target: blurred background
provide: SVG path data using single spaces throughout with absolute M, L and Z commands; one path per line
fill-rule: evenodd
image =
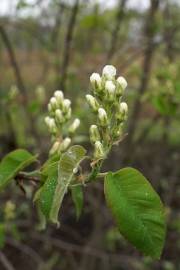
M 62 89 L 67 97 L 72 100 L 74 114 L 81 119 L 82 124 L 75 141 L 92 150 L 88 138 L 89 125 L 93 123 L 93 116 L 89 113 L 84 97 L 90 91 L 89 78 L 92 72 L 100 72 L 105 64 L 112 64 L 117 67 L 118 75 L 124 76 L 128 82 L 125 100 L 129 106 L 129 116 L 125 132 L 129 134 L 112 152 L 104 166 L 104 170 L 116 170 L 124 166 L 132 166 L 142 171 L 160 195 L 165 205 L 168 219 L 168 229 L 166 243 L 161 260 L 155 261 L 144 257 L 120 236 L 105 204 L 102 182 L 84 189 L 84 207 L 82 215 L 77 222 L 73 203 L 70 196 L 66 196 L 60 216 L 62 226 L 58 229 L 50 225 L 45 232 L 39 232 L 36 228 L 38 221 L 36 210 L 32 202 L 33 187 L 25 184 L 26 196 L 14 185 L 0 195 L 0 270 L 7 270 L 36 270 L 62 270 L 66 269 L 93 270 L 176 270 L 180 269 L 180 154 L 180 0 L 175 0 L 66 0 L 0 0 L 0 159 L 10 151 L 22 147 L 39 154 L 41 162 L 47 160 L 50 143 L 50 137 L 43 120 L 47 112 L 46 105 L 56 89 Z

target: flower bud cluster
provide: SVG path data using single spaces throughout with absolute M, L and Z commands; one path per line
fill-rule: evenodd
M 123 134 L 122 130 L 124 122 L 127 118 L 128 111 L 128 107 L 126 103 L 122 101 L 123 95 L 127 86 L 127 82 L 125 78 L 121 76 L 116 79 L 116 68 L 111 65 L 106 65 L 102 71 L 102 75 L 97 73 L 93 73 L 90 77 L 90 81 L 93 91 L 93 95 L 86 95 L 86 99 L 88 104 L 97 117 L 97 123 L 90 126 L 90 138 L 91 142 L 94 146 L 94 159 L 101 159 L 105 158 L 111 147 L 114 143 L 120 140 Z
M 50 132 L 52 136 L 53 144 L 50 150 L 50 155 L 52 155 L 56 153 L 60 153 L 66 151 L 70 145 L 72 141 L 73 136 L 74 136 L 76 131 L 80 124 L 80 120 L 77 118 L 72 121 L 71 120 L 72 111 L 71 106 L 71 102 L 69 99 L 65 99 L 64 96 L 63 92 L 61 90 L 57 90 L 56 92 L 55 90 L 53 97 L 51 97 L 49 102 L 48 105 L 48 110 L 49 114 L 44 119 L 49 131 Z

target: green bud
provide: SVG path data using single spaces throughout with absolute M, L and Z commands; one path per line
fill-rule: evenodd
M 109 80 L 107 80 L 105 84 L 105 88 L 107 96 L 107 99 L 111 101 L 113 101 L 115 98 L 115 88 L 116 88 L 113 82 Z
M 58 141 L 57 141 L 53 144 L 52 148 L 51 148 L 49 153 L 51 154 L 49 155 L 52 155 L 56 153 L 57 152 L 58 152 L 60 146 L 60 142 Z
M 100 135 L 97 125 L 91 125 L 90 128 L 90 139 L 92 143 L 96 143 L 95 142 L 100 140 Z
M 59 106 L 62 107 L 64 96 L 63 92 L 60 90 L 56 90 L 54 93 L 54 95 L 56 99 Z
M 52 97 L 50 100 L 50 102 L 52 110 L 56 110 L 58 107 L 57 101 L 55 97 Z
M 90 105 L 94 112 L 97 112 L 99 108 L 99 104 L 96 99 L 96 98 L 91 95 L 87 94 L 89 95 L 86 95 L 86 99 L 89 105 Z
M 90 77 L 90 81 L 94 89 L 98 91 L 102 88 L 102 80 L 99 74 L 97 73 L 93 73 Z
M 116 113 L 116 118 L 119 120 L 124 121 L 126 119 L 128 112 L 128 107 L 127 103 L 123 102 L 122 101 L 119 105 L 117 115 Z
M 127 86 L 127 82 L 124 77 L 121 76 L 117 78 L 117 91 L 116 89 L 117 93 L 117 94 L 122 95 L 123 95 L 124 91 L 125 90 Z
M 99 108 L 98 111 L 98 115 L 99 121 L 101 126 L 107 126 L 108 124 L 108 119 L 106 111 L 102 108 Z
M 57 123 L 62 124 L 64 121 L 63 113 L 62 112 L 60 109 L 57 109 L 55 112 L 55 118 Z
M 101 142 L 100 141 L 96 141 L 95 143 L 95 147 L 94 156 L 96 159 L 100 159 L 103 158 L 105 153 L 104 152 L 103 146 Z
M 68 99 L 64 99 L 62 105 L 63 111 L 64 113 L 68 113 L 68 112 L 71 107 L 71 101 Z
M 69 128 L 69 132 L 72 133 L 74 133 L 79 126 L 80 125 L 80 121 L 77 117 L 73 122 Z
M 68 137 L 64 139 L 60 145 L 59 150 L 61 152 L 62 152 L 66 151 L 68 147 L 69 147 L 71 143 L 71 139 Z
M 71 108 L 69 108 L 69 109 L 66 113 L 64 117 L 65 117 L 66 120 L 69 120 L 71 118 L 72 112 Z

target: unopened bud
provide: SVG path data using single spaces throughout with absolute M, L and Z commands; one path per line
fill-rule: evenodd
M 60 143 L 61 142 L 57 141 L 53 144 L 52 148 L 51 148 L 49 153 L 51 154 L 49 155 L 52 155 L 56 153 L 57 152 L 58 152 L 60 144 Z
M 99 90 L 101 89 L 102 84 L 102 80 L 99 74 L 97 73 L 93 73 L 90 77 L 90 81 L 94 89 Z
M 107 96 L 108 100 L 112 100 L 110 101 L 114 100 L 115 94 L 115 88 L 116 88 L 113 82 L 109 80 L 107 81 L 106 81 L 105 85 L 105 89 L 107 93 Z
M 53 111 L 51 103 L 48 103 L 48 110 L 50 114 L 52 111 Z
M 61 124 L 62 123 L 64 122 L 64 118 L 61 110 L 59 109 L 58 108 L 55 112 L 55 117 L 57 122 Z
M 44 118 L 44 120 L 47 126 L 49 126 L 49 120 L 52 119 L 48 116 Z
M 105 110 L 103 108 L 99 108 L 98 111 L 98 115 L 99 121 L 102 126 L 107 126 L 108 122 L 107 114 Z
M 97 159 L 103 158 L 104 154 L 104 151 L 102 143 L 99 141 L 97 141 L 96 140 L 95 145 L 94 157 Z
M 54 119 L 48 116 L 46 117 L 45 118 L 45 122 L 48 127 L 50 132 L 52 133 L 56 133 L 57 129 L 56 124 Z
M 128 106 L 126 102 L 121 102 L 120 105 L 120 111 L 123 115 L 127 115 L 128 111 Z
M 109 80 L 114 79 L 116 75 L 116 68 L 114 66 L 110 65 L 106 65 L 103 69 L 103 72 L 102 73 L 105 78 Z
M 64 139 L 60 145 L 59 150 L 61 152 L 66 151 L 69 146 L 71 143 L 71 139 L 68 137 Z
M 86 95 L 86 99 L 88 103 L 92 108 L 94 112 L 97 112 L 99 108 L 99 104 L 96 99 L 97 98 L 95 98 L 91 95 L 87 94 L 89 95 Z
M 67 113 L 69 110 L 71 105 L 71 101 L 69 99 L 65 99 L 64 101 L 63 99 L 63 105 L 62 103 L 63 108 L 63 112 Z
M 95 142 L 100 140 L 100 135 L 97 125 L 91 125 L 90 128 L 90 139 L 92 143 L 96 143 Z
M 119 105 L 118 112 L 116 115 L 116 118 L 122 121 L 126 119 L 128 111 L 128 107 L 127 103 L 123 102 L 122 101 Z
M 50 102 L 52 109 L 55 109 L 53 110 L 57 109 L 58 106 L 57 101 L 55 97 L 53 97 L 50 99 Z
M 73 122 L 69 128 L 69 132 L 72 133 L 74 133 L 79 126 L 80 125 L 80 121 L 77 117 Z
M 61 106 L 63 102 L 64 96 L 63 92 L 60 90 L 58 90 L 54 92 L 54 95 L 57 101 L 58 105 L 60 105 Z
M 70 107 L 69 109 L 65 115 L 66 116 L 64 116 L 66 120 L 69 120 L 71 117 L 72 111 Z
M 52 133 L 56 133 L 57 131 L 57 129 L 55 121 L 53 118 L 50 118 L 49 120 L 49 124 L 48 124 L 50 132 Z
M 117 80 L 117 90 L 119 94 L 123 94 L 123 93 L 127 86 L 127 82 L 125 78 L 121 76 L 122 77 L 118 77 Z

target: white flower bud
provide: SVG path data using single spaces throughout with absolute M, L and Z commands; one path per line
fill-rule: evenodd
M 120 111 L 123 115 L 127 115 L 128 111 L 128 106 L 126 102 L 121 102 L 120 105 Z
M 51 103 L 48 103 L 48 110 L 50 113 L 54 110 L 52 110 L 52 107 Z
M 49 127 L 49 120 L 52 119 L 48 116 L 44 118 L 44 120 L 47 126 Z
M 102 73 L 105 78 L 110 80 L 115 78 L 116 74 L 116 68 L 114 66 L 110 65 L 106 65 L 103 69 L 103 72 Z
M 122 121 L 124 121 L 126 119 L 128 111 L 128 107 L 127 103 L 123 102 L 122 101 L 119 105 L 118 111 L 116 115 L 116 119 L 118 119 Z
M 60 90 L 56 90 L 54 93 L 54 95 L 57 101 L 58 105 L 62 105 L 64 97 L 64 95 L 62 91 Z
M 60 145 L 59 150 L 61 152 L 66 151 L 69 146 L 71 143 L 71 139 L 68 137 L 64 139 Z
M 122 77 L 118 77 L 117 80 L 117 84 L 118 88 L 117 86 L 118 92 L 120 94 L 122 94 L 124 90 L 125 90 L 127 86 L 127 82 L 125 78 L 121 76 Z
M 108 120 L 106 111 L 102 108 L 99 108 L 98 111 L 98 116 L 100 123 L 102 126 L 106 126 L 108 124 Z
M 64 122 L 64 118 L 61 110 L 59 109 L 58 108 L 55 112 L 55 118 L 57 122 L 61 124 L 62 123 Z
M 90 139 L 92 143 L 96 143 L 95 142 L 100 140 L 100 135 L 97 125 L 91 125 L 90 128 Z
M 56 124 L 54 119 L 48 116 L 46 117 L 45 118 L 45 122 L 48 127 L 50 132 L 52 133 L 56 133 L 57 129 Z
M 68 120 L 71 118 L 72 111 L 70 107 L 68 111 L 65 115 L 65 119 Z
M 54 118 L 50 118 L 49 121 L 48 126 L 51 133 L 56 133 L 57 131 L 56 123 L 55 122 Z
M 51 148 L 49 153 L 51 154 L 49 155 L 52 155 L 56 153 L 57 152 L 58 152 L 60 144 L 60 143 L 61 142 L 57 141 L 53 144 L 52 148 Z
M 91 95 L 87 94 L 89 95 L 86 95 L 86 99 L 88 103 L 92 108 L 94 112 L 97 112 L 99 108 L 99 104 L 96 99 L 97 98 L 95 98 Z
M 116 88 L 113 82 L 109 80 L 107 80 L 105 84 L 105 89 L 107 93 L 107 98 L 112 101 L 113 99 L 114 101 L 115 93 L 115 88 Z
M 99 141 L 97 141 L 96 140 L 95 145 L 94 157 L 97 159 L 103 158 L 104 154 L 104 151 L 102 143 Z
M 74 133 L 79 126 L 80 125 L 80 121 L 77 117 L 73 122 L 69 128 L 69 132 L 72 133 Z
M 102 80 L 99 74 L 97 73 L 93 73 L 90 77 L 90 81 L 94 89 L 98 90 L 101 89 L 102 84 Z
M 55 97 L 53 97 L 50 99 L 50 102 L 52 109 L 55 109 L 53 110 L 57 109 L 58 106 L 57 101 Z
M 62 107 L 63 105 L 63 110 L 66 114 L 69 110 L 71 105 L 71 101 L 68 99 L 64 99 L 63 102 Z

